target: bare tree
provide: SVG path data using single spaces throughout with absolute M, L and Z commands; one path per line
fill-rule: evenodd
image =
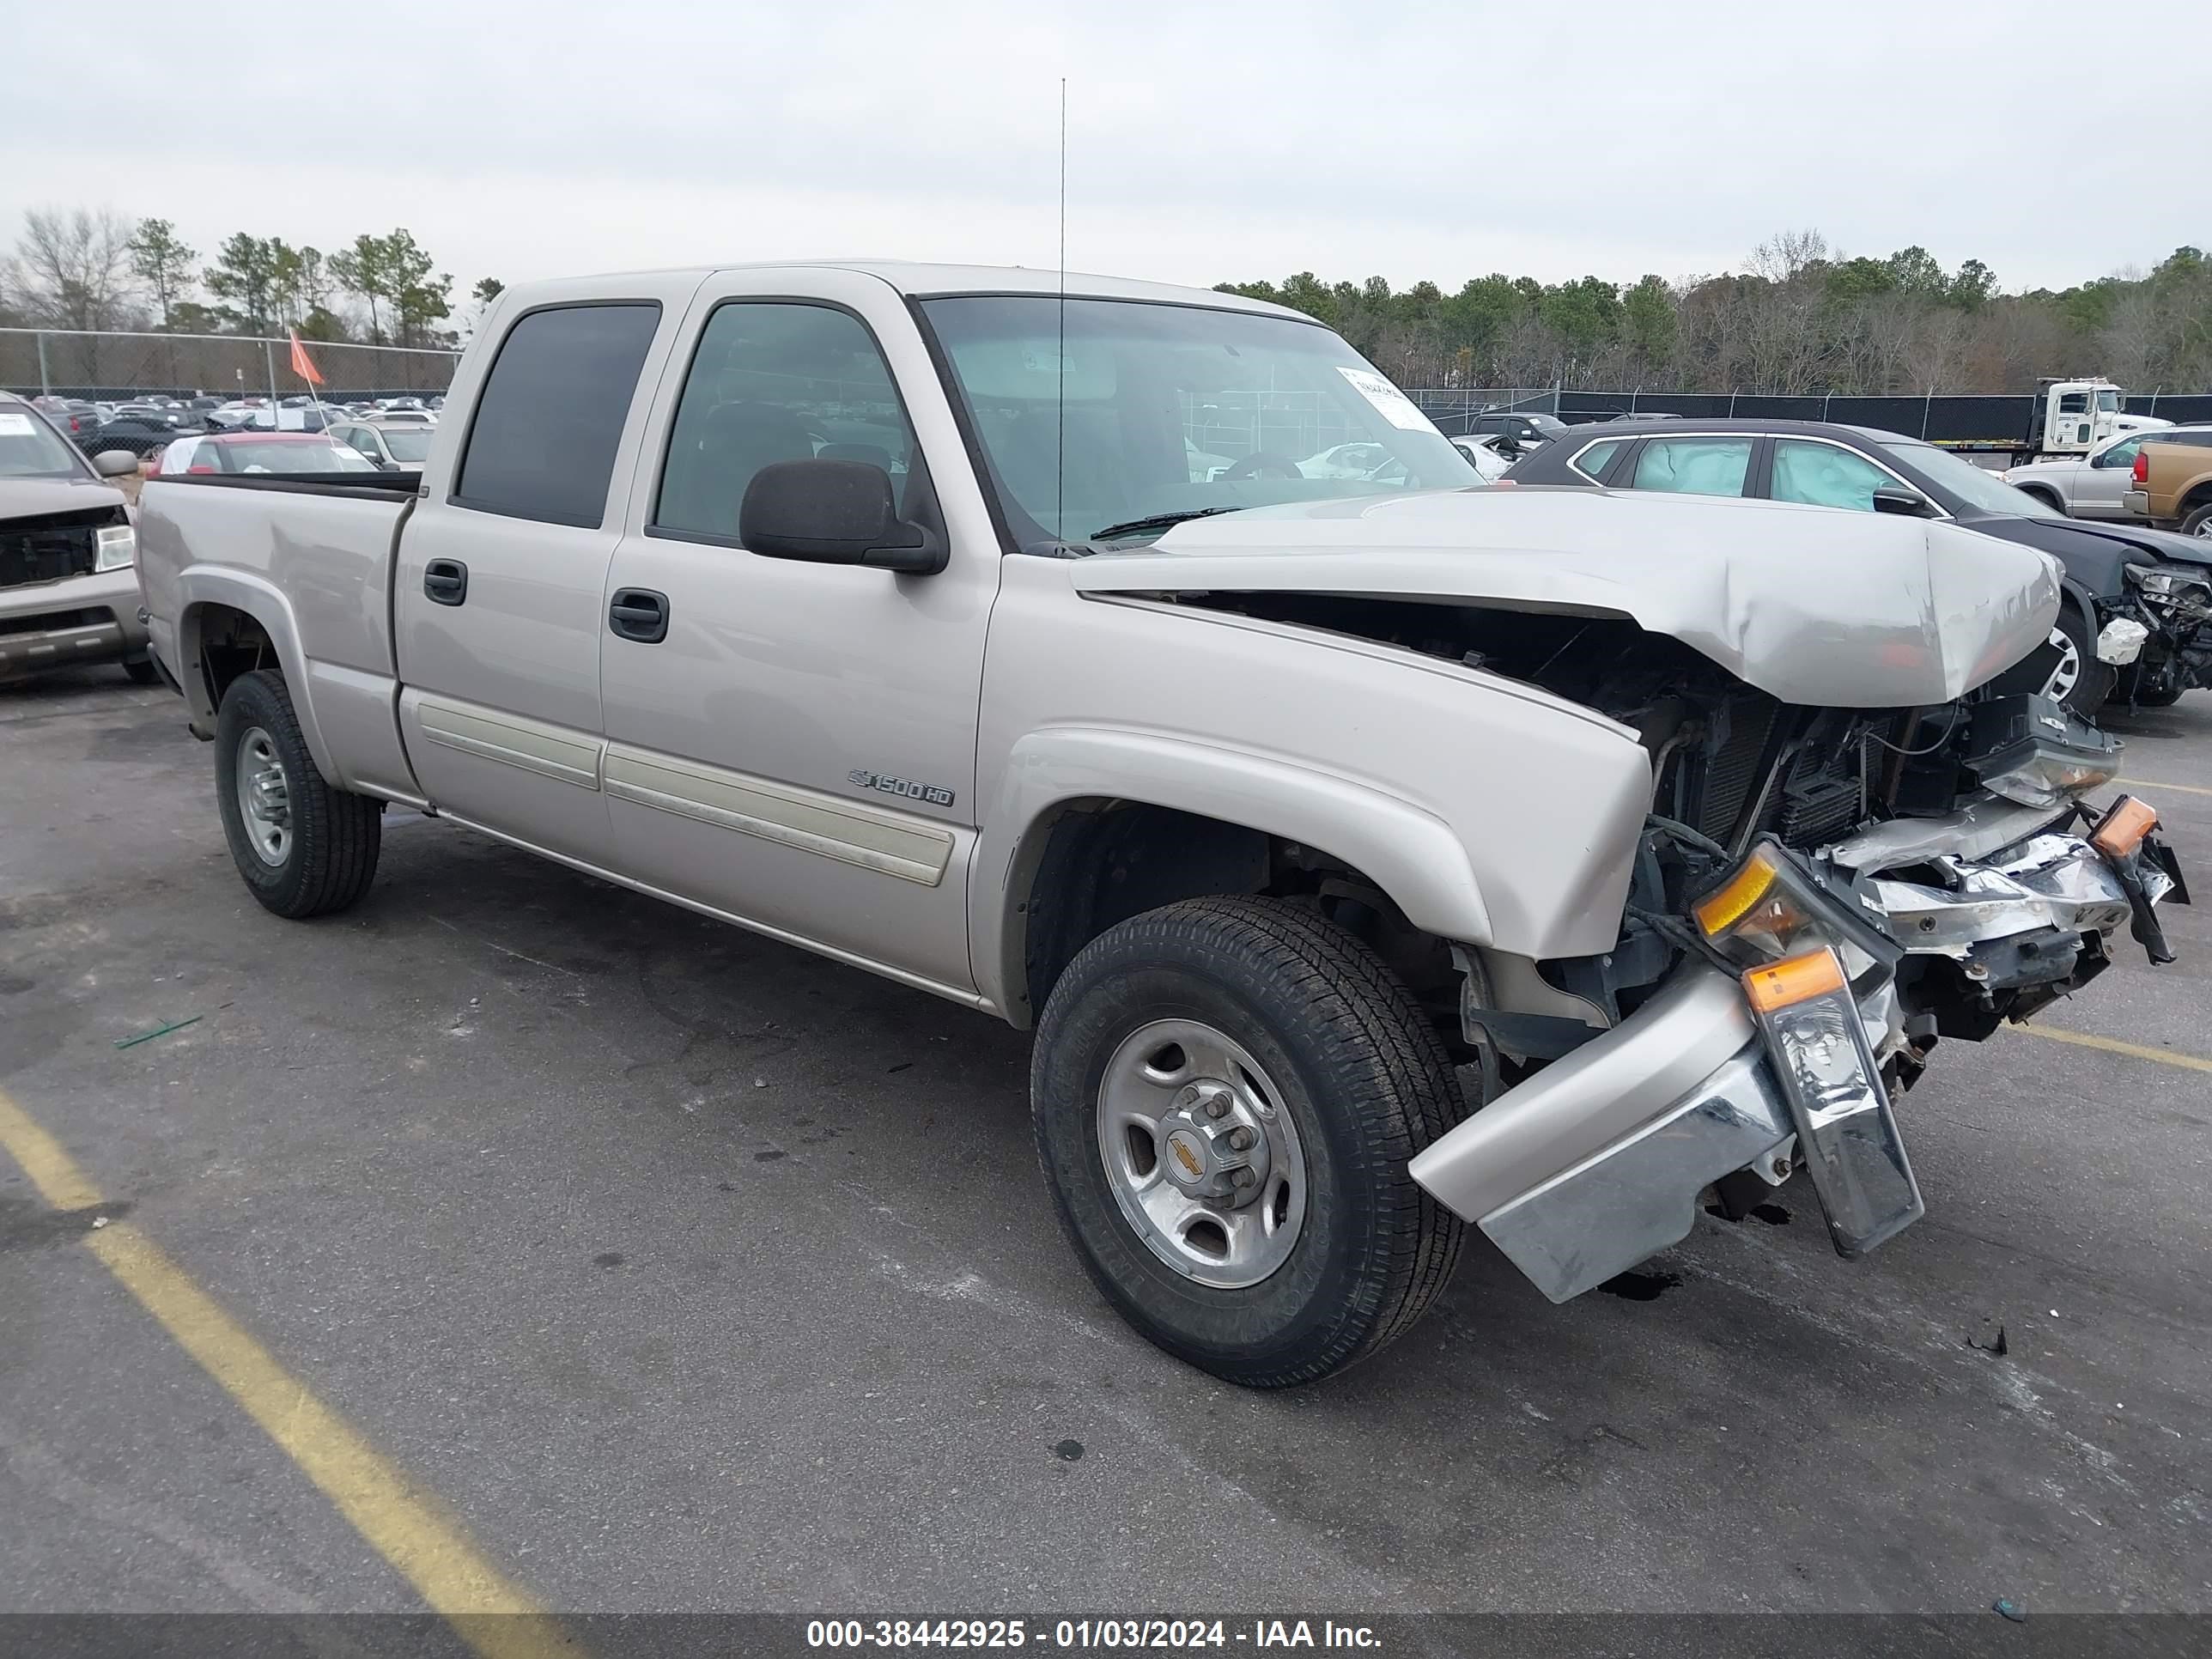
M 132 321 L 137 284 L 131 246 L 136 228 L 134 222 L 109 210 L 46 209 L 27 209 L 14 255 L 7 261 L 6 283 L 19 307 L 39 322 L 53 328 L 89 331 L 114 329 Z
M 1788 284 L 1807 272 L 1830 264 L 1831 250 L 1823 234 L 1816 229 L 1780 232 L 1756 246 L 1749 257 L 1749 270 L 1754 274 L 1777 284 Z

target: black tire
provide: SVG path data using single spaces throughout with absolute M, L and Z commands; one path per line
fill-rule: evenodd
M 264 670 L 241 675 L 225 690 L 216 721 L 216 753 L 218 800 L 227 840 L 240 875 L 258 902 L 272 913 L 292 920 L 346 909 L 366 892 L 374 878 L 380 854 L 382 803 L 333 787 L 323 779 L 305 743 L 285 683 L 278 673 Z M 264 734 L 283 775 L 290 823 L 279 861 L 264 860 L 250 837 L 237 787 L 241 744 L 257 731 Z
M 1032 1062 L 1032 1115 L 1041 1162 L 1067 1234 L 1099 1291 L 1142 1335 L 1186 1362 L 1241 1386 L 1274 1388 L 1316 1380 L 1368 1357 L 1412 1327 L 1449 1282 L 1462 1246 L 1463 1225 L 1409 1177 L 1407 1162 L 1462 1116 L 1462 1100 L 1443 1045 L 1404 985 L 1366 945 L 1313 913 L 1278 900 L 1218 896 L 1170 904 L 1118 924 L 1085 947 L 1055 985 L 1041 1021 Z M 1305 1215 L 1285 1261 L 1260 1282 L 1227 1290 L 1199 1284 L 1157 1255 L 1121 1212 L 1098 1147 L 1097 1103 L 1107 1062 L 1130 1034 L 1160 1018 L 1198 1019 L 1233 1037 L 1273 1080 L 1304 1152 Z
M 142 686 L 149 686 L 161 683 L 160 671 L 151 656 L 134 659 L 125 659 L 122 664 L 125 672 L 133 684 Z
M 2065 634 L 2079 654 L 2079 672 L 2074 689 L 2062 699 L 2062 705 L 2079 715 L 2092 719 L 2109 699 L 2117 683 L 2119 670 L 2096 656 L 2096 635 L 2071 601 L 2063 603 L 2055 627 Z

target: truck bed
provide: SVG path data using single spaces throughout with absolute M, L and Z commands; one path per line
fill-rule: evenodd
M 415 793 L 393 715 L 397 690 L 390 586 L 398 535 L 416 497 L 412 485 L 382 474 L 372 478 L 258 475 L 149 479 L 139 506 L 139 570 L 151 620 L 152 649 L 193 702 L 196 728 L 213 716 L 198 673 L 200 625 L 209 606 L 227 606 L 256 618 L 274 643 L 284 673 L 308 693 L 295 699 L 312 751 L 333 782 L 404 799 Z

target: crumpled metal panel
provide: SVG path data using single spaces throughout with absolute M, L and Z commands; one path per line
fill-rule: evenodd
M 1768 502 L 1593 489 L 1495 487 L 1261 507 L 1177 526 L 1150 547 L 1091 554 L 1072 566 L 1073 585 L 1086 592 L 1288 592 L 1455 601 L 1536 611 L 1627 617 L 1649 631 L 1676 637 L 1749 684 L 1787 702 L 1815 707 L 1897 708 L 1946 702 L 1983 684 L 2045 642 L 2059 609 L 2059 567 L 2047 555 L 1945 522 Z

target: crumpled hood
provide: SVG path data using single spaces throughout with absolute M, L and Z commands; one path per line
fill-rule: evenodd
M 1511 610 L 1627 617 L 1649 631 L 1676 637 L 1755 687 L 1796 705 L 1894 708 L 1948 702 L 1992 678 L 2047 640 L 2059 603 L 2059 567 L 2040 552 L 1939 521 L 1766 502 L 1595 489 L 1495 487 L 1293 504 L 1243 511 L 1176 526 L 1153 545 L 1085 556 L 1071 568 L 1074 586 L 1084 592 L 1281 592 L 1463 602 Z

